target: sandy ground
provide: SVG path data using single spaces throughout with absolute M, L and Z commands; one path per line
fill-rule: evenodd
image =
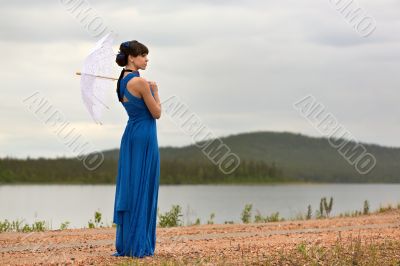
M 278 251 L 294 249 L 299 243 L 315 244 L 325 246 L 331 246 L 339 238 L 344 240 L 360 236 L 363 242 L 372 242 L 377 243 L 390 240 L 400 240 L 400 209 L 379 213 L 356 217 L 336 218 L 300 221 L 290 221 L 266 223 L 203 225 L 169 228 L 157 228 L 157 239 L 155 256 L 139 259 L 140 264 L 156 264 L 171 259 L 188 261 L 194 264 L 207 258 L 209 262 L 204 264 L 211 265 L 218 261 L 223 261 L 227 264 L 237 265 L 245 261 L 254 261 L 259 262 L 276 255 Z M 129 258 L 111 256 L 114 251 L 115 228 L 101 228 L 97 229 L 74 229 L 29 233 L 0 233 L 0 265 L 116 265 L 126 263 Z

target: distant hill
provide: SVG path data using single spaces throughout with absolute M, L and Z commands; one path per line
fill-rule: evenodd
M 243 160 L 261 160 L 267 163 L 275 162 L 277 166 L 282 168 L 284 176 L 298 180 L 312 181 L 347 182 L 400 182 L 400 148 L 388 147 L 373 144 L 361 143 L 365 148 L 367 152 L 373 154 L 376 159 L 376 164 L 372 171 L 365 175 L 359 174 L 353 166 L 347 162 L 338 151 L 330 145 L 327 138 L 323 137 L 312 137 L 301 134 L 286 132 L 275 132 L 264 131 L 260 132 L 242 133 L 219 138 L 226 144 Z M 180 159 L 185 161 L 205 159 L 205 155 L 194 145 L 190 145 L 183 147 L 166 147 L 160 148 L 160 157 L 167 160 Z M 118 160 L 119 149 L 108 150 L 103 152 L 106 158 Z M 348 144 L 356 145 L 353 141 Z
M 369 182 L 388 183 L 400 183 L 400 148 L 385 147 L 377 145 L 362 143 L 363 147 L 376 158 L 376 164 L 372 171 L 365 175 L 359 174 L 353 166 L 334 148 L 329 143 L 327 138 L 312 137 L 288 132 L 253 132 L 233 135 L 218 138 L 225 144 L 240 158 L 240 166 L 235 172 L 229 175 L 225 175 L 214 165 L 208 160 L 201 150 L 194 145 L 190 145 L 182 147 L 160 147 L 161 169 L 160 183 L 165 184 L 206 183 L 300 182 L 350 182 L 365 183 Z M 77 159 L 73 158 L 27 160 L 7 159 L 0 159 L 0 183 L 28 182 L 35 183 L 45 182 L 68 183 L 114 183 L 117 170 L 117 164 L 119 153 L 118 149 L 102 151 L 106 159 L 97 171 L 87 171 Z M 351 147 L 357 144 L 350 141 L 345 147 Z

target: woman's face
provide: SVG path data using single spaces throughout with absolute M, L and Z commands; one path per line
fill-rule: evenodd
M 130 59 L 134 66 L 135 66 L 139 69 L 143 69 L 142 70 L 146 69 L 148 60 L 147 55 L 148 54 L 144 54 L 142 55 L 141 55 L 134 57 L 130 55 L 129 56 Z

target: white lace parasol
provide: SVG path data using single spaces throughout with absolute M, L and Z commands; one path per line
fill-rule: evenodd
M 94 48 L 90 51 L 89 55 L 85 58 L 82 68 L 82 72 L 78 72 L 75 74 L 81 75 L 80 85 L 82 98 L 85 105 L 90 114 L 96 123 L 101 124 L 100 120 L 104 108 L 110 109 L 105 103 L 106 101 L 105 97 L 107 91 L 114 85 L 114 81 L 119 79 L 111 77 L 113 64 L 115 59 L 115 55 L 112 49 L 114 39 L 110 33 L 109 33 L 97 42 Z

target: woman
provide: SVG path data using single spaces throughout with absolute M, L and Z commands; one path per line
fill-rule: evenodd
M 139 69 L 145 70 L 148 62 L 147 56 L 149 52 L 147 47 L 137 41 L 129 41 L 121 44 L 119 53 L 116 58 L 117 64 L 123 68 L 117 83 L 117 95 L 129 117 L 120 145 L 113 220 L 116 225 L 116 251 L 113 256 L 122 256 L 141 257 L 154 255 L 156 240 L 156 226 L 160 165 L 160 161 L 157 137 L 156 120 L 160 118 L 161 108 L 157 84 L 146 80 L 140 76 Z

